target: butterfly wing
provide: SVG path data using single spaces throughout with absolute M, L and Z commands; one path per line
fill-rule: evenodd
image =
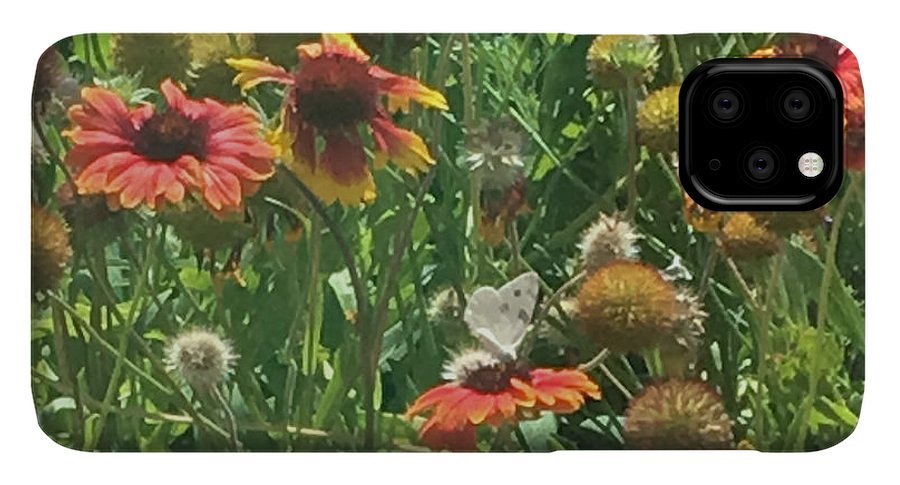
M 527 332 L 537 300 L 539 288 L 539 281 L 536 273 L 530 272 L 519 276 L 502 287 L 498 290 L 490 287 L 482 287 L 475 291 L 469 300 L 464 314 L 464 318 L 471 331 L 489 351 L 499 357 L 515 359 L 517 351 Z

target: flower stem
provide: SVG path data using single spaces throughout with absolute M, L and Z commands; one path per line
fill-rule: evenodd
M 674 35 L 667 35 L 665 36 L 667 43 L 669 55 L 672 61 L 672 70 L 673 84 L 677 84 L 684 80 L 684 73 L 676 40 Z
M 822 377 L 822 350 L 825 346 L 827 336 L 826 325 L 828 310 L 828 295 L 832 280 L 837 276 L 836 257 L 842 223 L 848 209 L 849 203 L 853 198 L 858 187 L 859 178 L 852 178 L 848 188 L 836 210 L 830 230 L 828 244 L 826 248 L 825 259 L 822 278 L 817 300 L 816 323 L 816 350 L 813 355 L 810 370 L 808 391 L 797 416 L 798 424 L 797 433 L 791 443 L 794 450 L 799 451 L 803 448 L 809 428 L 809 416 L 815 403 L 819 397 L 819 382 Z
M 303 352 L 301 364 L 303 390 L 300 399 L 301 408 L 300 419 L 300 425 L 308 425 L 312 417 L 315 392 L 315 378 L 318 361 L 318 351 L 322 325 L 322 317 L 320 301 L 321 297 L 320 288 L 322 283 L 320 277 L 322 238 L 322 230 L 321 219 L 314 214 L 310 221 L 309 255 L 310 259 L 306 299 L 306 322 L 303 339 Z
M 626 82 L 625 97 L 625 110 L 626 120 L 625 127 L 628 170 L 627 175 L 627 204 L 624 217 L 628 220 L 633 220 L 637 210 L 638 195 L 637 184 L 637 176 L 636 169 L 638 161 L 638 150 L 636 132 L 637 88 L 634 83 L 634 80 L 629 77 Z
M 118 354 L 103 398 L 104 410 L 108 407 L 116 397 L 124 363 L 123 360 L 128 351 L 129 331 L 134 325 L 137 318 L 140 314 L 137 310 L 142 304 L 146 290 L 150 284 L 151 270 L 154 264 L 156 225 L 151 230 L 150 237 L 147 242 L 147 250 L 142 262 L 140 271 L 138 273 L 138 280 L 132 297 L 128 315 L 125 321 L 127 326 L 121 329 L 117 349 Z M 85 451 L 92 451 L 95 447 L 103 432 L 108 416 L 107 412 L 101 411 L 91 443 L 85 443 Z M 105 274 L 106 261 L 96 261 L 96 257 L 94 263 L 98 267 L 104 267 L 100 273 Z
M 212 389 L 213 395 L 225 414 L 229 429 L 233 447 L 234 447 L 235 451 L 243 451 L 243 446 L 239 438 L 238 427 L 234 413 L 218 386 L 217 386 Z

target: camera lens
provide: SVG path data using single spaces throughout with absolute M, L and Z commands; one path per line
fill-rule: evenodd
M 799 88 L 790 89 L 790 90 L 783 96 L 782 105 L 783 112 L 788 119 L 792 121 L 804 121 L 811 115 L 813 108 L 811 97 L 805 89 Z
M 734 90 L 728 89 L 721 89 L 712 96 L 710 109 L 714 117 L 721 121 L 731 121 L 738 117 L 741 105 L 739 96 Z
M 766 149 L 757 149 L 752 152 L 747 159 L 746 170 L 751 179 L 756 182 L 766 182 L 772 179 L 776 174 L 776 170 L 777 166 L 775 157 L 772 152 Z

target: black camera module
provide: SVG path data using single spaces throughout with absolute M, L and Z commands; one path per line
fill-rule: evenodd
M 716 91 L 711 97 L 710 110 L 714 118 L 720 121 L 727 122 L 735 120 L 741 114 L 741 99 L 739 95 L 735 90 L 727 88 L 723 88 Z
M 804 121 L 808 119 L 814 111 L 814 107 L 812 99 L 808 91 L 802 88 L 793 88 L 788 90 L 782 98 L 782 111 L 788 120 L 796 122 Z
M 753 182 L 760 183 L 770 182 L 777 174 L 777 163 L 775 155 L 770 150 L 763 148 L 752 150 L 746 161 L 746 171 Z
M 812 59 L 790 58 L 725 58 L 706 62 L 694 69 L 684 80 L 679 95 L 679 177 L 686 192 L 700 206 L 714 210 L 808 210 L 820 207 L 837 193 L 843 176 L 843 99 L 840 81 L 828 66 Z M 810 152 L 822 158 L 821 171 L 814 176 L 806 176 L 797 165 Z

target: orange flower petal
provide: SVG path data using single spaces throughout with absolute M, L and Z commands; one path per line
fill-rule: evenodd
M 97 87 L 87 87 L 82 89 L 81 95 L 83 103 L 72 106 L 68 111 L 68 115 L 72 122 L 86 130 L 95 130 L 109 132 L 124 138 L 129 138 L 133 135 L 135 128 L 130 119 L 128 109 L 121 97 L 109 90 Z
M 266 61 L 249 58 L 230 58 L 225 60 L 227 64 L 239 72 L 234 79 L 233 84 L 240 86 L 242 91 L 246 91 L 263 82 L 275 82 L 289 85 L 294 83 L 292 75 L 282 67 Z
M 184 91 L 170 79 L 165 79 L 161 85 L 161 91 L 166 100 L 169 107 L 183 114 L 190 119 L 196 119 L 205 113 L 204 106 L 200 103 L 196 101 L 188 99 Z
M 219 166 L 211 164 L 202 164 L 203 182 L 202 186 L 204 199 L 214 209 L 218 211 L 227 208 L 235 208 L 240 206 L 241 202 L 241 187 L 239 179 L 231 172 Z
M 388 95 L 389 108 L 392 112 L 400 110 L 408 113 L 409 100 L 414 100 L 423 105 L 444 110 L 449 108 L 445 97 L 438 91 L 428 88 L 417 80 L 409 77 L 398 75 L 378 66 L 371 66 L 369 74 L 381 81 L 380 90 Z

